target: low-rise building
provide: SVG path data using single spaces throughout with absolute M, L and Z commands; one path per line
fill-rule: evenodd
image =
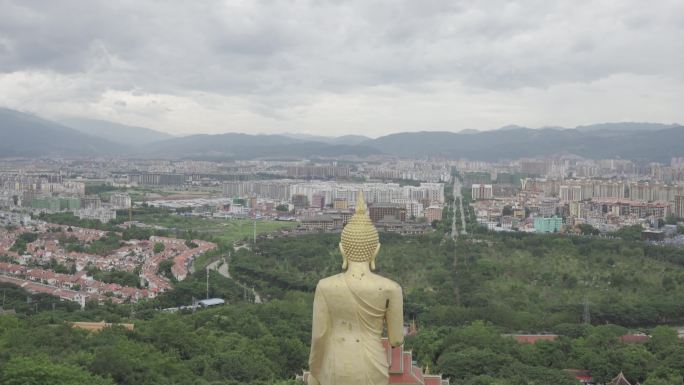
M 432 205 L 425 209 L 425 211 L 424 215 L 428 223 L 431 223 L 436 220 L 441 222 L 443 213 L 443 207 L 436 205 Z
M 99 221 L 103 223 L 107 223 L 111 220 L 116 220 L 116 211 L 104 208 L 97 208 L 95 209 L 86 209 L 76 210 L 75 215 L 81 219 L 94 219 Z
M 555 217 L 547 218 L 538 217 L 534 218 L 534 228 L 536 232 L 541 233 L 553 233 L 560 232 L 562 228 L 562 218 L 554 216 Z

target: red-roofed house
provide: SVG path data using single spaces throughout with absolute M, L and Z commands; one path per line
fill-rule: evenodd
M 621 336 L 619 339 L 621 343 L 630 344 L 640 344 L 647 343 L 650 339 L 651 338 L 647 335 L 643 334 L 628 334 Z
M 592 377 L 591 371 L 587 370 L 571 369 L 565 369 L 564 371 L 569 374 L 571 375 L 582 384 L 587 384 L 585 385 L 594 384 L 593 375 Z
M 20 275 L 24 274 L 26 270 L 24 266 L 19 265 L 10 263 L 0 262 L 0 273 L 5 273 L 15 275 Z
M 35 281 L 52 285 L 56 283 L 56 274 L 51 271 L 40 269 L 31 269 L 26 272 L 26 277 L 34 281 Z

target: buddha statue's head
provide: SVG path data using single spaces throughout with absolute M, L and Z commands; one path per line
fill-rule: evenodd
M 375 258 L 379 252 L 380 246 L 378 232 L 366 212 L 366 206 L 363 193 L 364 192 L 360 191 L 357 199 L 355 213 L 351 218 L 343 229 L 339 246 L 343 259 L 343 269 L 347 269 L 348 261 L 355 262 L 369 262 L 371 270 L 375 270 Z

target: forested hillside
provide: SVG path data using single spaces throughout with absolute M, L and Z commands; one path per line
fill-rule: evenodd
M 684 346 L 673 329 L 655 326 L 684 322 L 684 251 L 619 240 L 556 236 L 483 234 L 452 242 L 439 230 L 429 236 L 407 237 L 383 234 L 377 272 L 399 281 L 405 289 L 405 320 L 415 319 L 419 333 L 406 341 L 420 365 L 449 376 L 454 384 L 575 384 L 563 368 L 590 369 L 598 380 L 610 379 L 620 371 L 645 385 L 682 384 Z M 238 284 L 211 271 L 209 295 L 228 299 L 228 306 L 186 314 L 158 312 L 160 308 L 185 304 L 204 295 L 206 275 L 203 269 L 158 299 L 140 304 L 87 306 L 85 311 L 47 296 L 29 296 L 19 288 L 4 286 L 6 308 L 16 308 L 18 315 L 0 315 L 0 384 L 46 383 L 51 384 L 276 384 L 292 384 L 294 375 L 306 368 L 310 335 L 312 292 L 319 278 L 340 272 L 339 235 L 322 234 L 260 241 L 255 251 L 240 250 L 230 262 L 230 272 L 241 281 L 251 283 L 267 302 L 261 305 L 248 303 L 252 299 Z M 136 328 L 132 332 L 117 328 L 94 334 L 70 328 L 65 321 L 133 322 Z M 558 341 L 522 346 L 503 334 L 518 332 L 551 332 L 561 335 Z M 617 338 L 630 330 L 650 331 L 654 338 L 645 345 L 622 345 Z M 586 301 L 593 326 L 581 324 Z M 54 373 L 47 382 L 40 373 Z
M 416 319 L 419 335 L 408 340 L 421 365 L 442 372 L 463 384 L 552 384 L 574 383 L 562 369 L 574 368 L 591 369 L 596 380 L 608 381 L 622 370 L 632 380 L 648 384 L 681 384 L 683 368 L 676 357 L 684 358 L 684 346 L 673 329 L 656 325 L 684 323 L 684 250 L 647 245 L 641 242 L 599 238 L 512 234 L 484 234 L 456 242 L 445 240 L 437 233 L 427 236 L 407 237 L 385 234 L 381 236 L 382 249 L 377 260 L 378 272 L 399 281 L 405 290 L 405 319 Z M 335 246 L 339 236 L 322 234 L 262 242 L 254 254 L 244 250 L 234 258 L 233 269 L 240 278 L 254 282 L 262 292 L 274 298 L 282 298 L 296 291 L 311 291 L 321 277 L 339 272 L 341 257 Z M 501 334 L 518 332 L 529 333 L 547 332 L 561 334 L 560 341 L 521 346 Z M 650 331 L 654 329 L 653 336 L 664 335 L 646 345 L 626 345 L 618 342 L 618 337 L 632 330 Z M 582 325 L 585 303 L 593 326 Z
M 404 289 L 406 300 L 406 316 L 431 325 L 453 326 L 479 319 L 486 320 L 512 331 L 549 331 L 555 324 L 581 322 L 585 297 L 588 302 L 592 318 L 596 324 L 611 323 L 634 327 L 671 323 L 684 323 L 684 250 L 647 245 L 641 242 L 628 242 L 621 240 L 546 235 L 488 234 L 457 242 L 445 240 L 436 233 L 428 236 L 410 237 L 381 234 L 382 249 L 377 259 L 378 272 L 398 281 Z M 336 246 L 339 235 L 312 235 L 263 242 L 258 247 L 256 255 L 244 250 L 235 256 L 232 268 L 241 279 L 254 281 L 265 294 L 278 298 L 293 290 L 312 291 L 320 278 L 340 271 L 341 257 Z
M 89 309 L 84 312 L 58 310 L 18 316 L 0 316 L 0 384 L 66 384 L 70 385 L 101 384 L 155 385 L 162 384 L 293 384 L 285 380 L 300 371 L 308 355 L 307 341 L 310 333 L 310 308 L 308 296 L 294 296 L 285 301 L 275 301 L 259 306 L 239 304 L 182 315 L 157 312 L 136 312 L 129 306 L 111 306 Z M 110 328 L 96 334 L 71 328 L 65 321 L 102 320 L 113 322 L 132 321 L 136 324 L 133 333 L 120 328 Z

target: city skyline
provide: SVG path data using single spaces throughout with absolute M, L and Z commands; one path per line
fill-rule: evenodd
M 204 133 L 244 132 L 252 134 L 295 133 L 319 135 L 360 134 L 375 137 L 395 132 L 432 130 L 457 132 L 466 129 L 489 130 L 512 124 L 530 127 L 561 126 L 568 127 L 610 121 L 646 121 L 668 123 L 684 122 L 684 113 L 677 103 L 683 96 L 684 30 L 676 18 L 684 6 L 674 1 L 648 5 L 631 0 L 599 4 L 537 4 L 527 1 L 480 4 L 394 2 L 370 4 L 360 2 L 320 3 L 242 3 L 162 4 L 75 2 L 25 4 L 11 1 L 0 4 L 0 88 L 0 106 L 26 111 L 57 120 L 69 117 L 91 118 L 150 128 L 177 135 Z M 88 14 L 88 18 L 73 19 L 76 13 Z

